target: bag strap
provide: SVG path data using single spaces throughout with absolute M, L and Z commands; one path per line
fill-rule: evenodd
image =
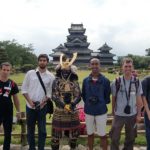
M 115 93 L 115 111 L 117 109 L 116 107 L 117 103 L 116 105 L 117 101 L 117 97 L 119 89 L 120 89 L 121 79 L 120 77 L 117 77 L 115 81 L 116 92 Z
M 115 100 L 116 102 L 118 92 L 120 88 L 121 80 L 121 78 L 119 77 L 118 78 L 117 77 L 115 81 L 116 91 L 115 96 Z
M 136 90 L 136 94 L 138 91 L 139 85 L 140 83 L 138 82 L 140 82 L 138 77 L 134 77 L 134 79 Z
M 40 82 L 46 96 L 46 94 L 47 94 L 45 86 L 41 77 L 39 71 L 36 71 L 36 73 Z

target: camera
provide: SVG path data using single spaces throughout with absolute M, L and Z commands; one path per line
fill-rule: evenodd
M 41 102 L 37 101 L 33 103 L 35 104 L 35 110 L 40 110 L 40 103 Z
M 98 97 L 94 96 L 95 97 L 90 97 L 89 100 L 90 103 L 95 105 L 96 104 L 98 103 Z
M 130 105 L 126 105 L 125 110 L 124 108 L 124 113 L 129 114 L 131 113 L 131 109 Z

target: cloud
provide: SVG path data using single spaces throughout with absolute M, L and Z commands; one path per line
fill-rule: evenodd
M 66 37 L 68 34 L 68 29 L 72 23 L 83 23 L 86 30 L 86 34 L 88 37 L 88 42 L 91 43 L 89 48 L 96 50 L 106 42 L 113 48 L 112 52 L 118 55 L 124 55 L 129 53 L 145 55 L 145 49 L 150 47 L 149 38 L 150 40 L 150 28 L 149 11 L 150 1 L 148 0 L 93 0 L 75 0 L 77 1 L 69 0 L 62 0 L 64 1 L 56 0 L 12 0 L 0 0 L 1 4 L 0 15 L 1 20 L 0 35 L 0 40 L 8 40 L 15 39 L 21 43 L 26 44 L 33 43 L 35 49 L 35 53 L 38 54 L 42 52 L 50 53 L 51 49 L 55 48 L 61 43 L 66 42 Z

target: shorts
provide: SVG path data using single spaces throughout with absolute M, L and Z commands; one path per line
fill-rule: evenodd
M 94 134 L 96 128 L 96 133 L 100 136 L 105 136 L 106 134 L 106 128 L 107 118 L 107 114 L 99 115 L 94 116 L 94 115 L 85 114 L 85 119 L 87 131 L 87 134 L 90 135 Z

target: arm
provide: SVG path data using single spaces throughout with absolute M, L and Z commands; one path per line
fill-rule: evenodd
M 85 80 L 83 80 L 82 87 L 82 98 L 85 104 Z
M 112 96 L 112 115 L 116 114 L 115 113 L 116 100 L 116 97 L 114 96 Z
M 140 81 L 139 84 L 138 90 L 136 95 L 137 95 L 136 99 L 137 113 L 137 122 L 140 122 L 141 120 L 141 110 L 143 106 L 142 97 L 141 95 L 143 94 L 142 85 Z
M 50 81 L 48 86 L 46 90 L 47 92 L 46 98 L 47 96 L 47 98 L 51 98 L 52 96 L 52 89 L 53 83 L 55 79 L 54 75 L 52 73 L 50 76 Z
M 146 111 L 147 115 L 150 121 L 150 110 L 148 106 L 147 100 L 145 96 L 141 97 L 143 98 L 143 101 L 144 107 Z
M 56 84 L 57 80 L 56 79 L 53 83 L 52 88 L 52 100 L 57 104 L 55 105 L 62 107 L 63 109 L 65 105 L 60 99 L 60 95 L 58 94 L 60 94 L 59 90 L 57 86 L 57 82 Z M 59 83 L 58 82 L 58 84 L 59 84 Z
M 81 93 L 80 88 L 78 82 L 74 82 L 75 86 L 74 94 L 75 96 L 73 104 L 72 102 L 73 107 L 78 104 L 81 100 Z
M 24 93 L 23 95 L 32 108 L 36 107 L 35 106 L 33 102 L 30 98 L 28 94 L 29 93 Z
M 115 115 L 115 111 L 116 103 L 116 93 L 117 95 L 116 91 L 116 87 L 115 82 L 117 81 L 114 80 L 111 85 L 110 88 L 111 86 L 112 99 L 112 115 Z
M 136 102 L 137 108 L 137 119 L 136 117 L 138 123 L 139 122 L 141 121 L 141 109 L 143 106 L 143 104 L 141 96 L 137 96 L 137 102 L 136 100 L 137 104 Z
M 14 96 L 13 94 L 13 99 L 16 110 L 16 115 L 19 120 L 21 118 L 20 109 L 20 102 L 18 98 L 18 95 L 16 93 Z
M 110 103 L 110 92 L 111 94 L 110 82 L 107 78 L 104 86 L 105 87 L 104 94 L 105 100 L 107 105 L 108 104 Z
M 23 95 L 31 107 L 34 108 L 34 104 L 30 98 L 28 92 L 28 91 L 30 80 L 29 72 L 28 71 L 23 82 L 21 89 Z

